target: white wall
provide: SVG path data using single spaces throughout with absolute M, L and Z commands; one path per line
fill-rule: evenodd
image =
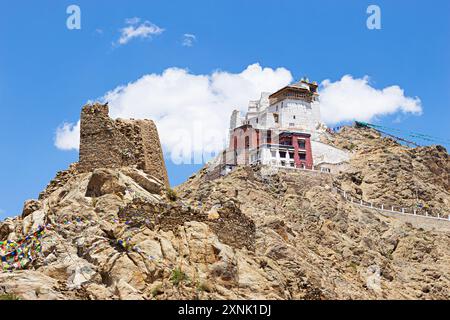
M 292 129 L 301 130 L 307 133 L 313 133 L 317 131 L 317 127 L 321 123 L 320 106 L 318 102 L 309 103 L 304 101 L 294 100 L 288 100 L 286 99 L 259 112 L 248 112 L 245 119 L 253 126 L 256 128 L 262 128 L 266 129 L 271 128 L 280 127 L 287 130 Z M 273 113 L 279 113 L 279 123 L 275 124 Z
M 306 132 L 311 132 L 315 131 L 318 125 L 321 121 L 320 116 L 320 108 L 318 103 L 316 102 L 309 103 L 307 102 L 296 100 L 283 100 L 283 106 L 280 110 L 280 119 L 281 127 L 286 128 L 293 128 L 302 130 L 302 129 Z
M 230 118 L 230 130 L 232 130 L 242 125 L 243 120 L 239 111 L 238 110 L 234 110 Z
M 313 157 L 313 161 L 314 165 L 318 165 L 322 162 L 325 162 L 333 164 L 339 163 L 345 161 L 349 161 L 350 157 L 349 152 L 345 151 L 323 143 L 316 141 L 311 141 L 311 146 Z

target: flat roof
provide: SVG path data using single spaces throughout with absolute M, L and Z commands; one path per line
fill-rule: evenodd
M 306 133 L 295 131 L 284 131 L 280 133 L 279 132 L 279 136 L 286 135 L 302 135 L 310 137 L 312 135 L 308 133 Z

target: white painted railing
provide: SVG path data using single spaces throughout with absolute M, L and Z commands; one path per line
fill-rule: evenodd
M 311 168 L 313 169 L 304 168 L 292 167 L 288 166 L 274 165 L 272 164 L 267 166 L 272 167 L 279 169 L 285 169 L 292 170 L 303 171 L 319 173 L 331 174 L 331 172 L 327 171 L 322 168 L 321 169 L 317 169 Z
M 347 201 L 355 205 L 384 212 L 412 216 L 432 219 L 437 220 L 450 222 L 450 215 L 447 215 L 447 218 L 444 218 L 442 214 L 437 213 L 437 217 L 429 215 L 425 210 L 425 215 L 415 209 L 409 209 L 410 211 L 408 213 L 408 209 L 401 206 L 386 206 L 382 204 L 380 205 L 372 203 L 366 202 L 360 199 L 357 199 L 349 194 L 345 191 L 339 188 L 333 187 L 333 191 L 341 195 Z

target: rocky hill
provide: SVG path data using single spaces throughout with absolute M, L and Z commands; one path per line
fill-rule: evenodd
M 414 207 L 421 201 L 423 210 L 446 216 L 449 212 L 450 190 L 450 157 L 442 147 L 407 148 L 368 129 L 344 128 L 342 132 L 324 137 L 329 143 L 353 151 L 349 170 L 336 176 L 319 172 L 271 170 L 259 167 L 240 167 L 227 176 L 213 180 L 208 176 L 208 168 L 203 169 L 174 191 L 166 188 L 164 182 L 135 166 L 81 171 L 76 163 L 58 175 L 41 194 L 39 200 L 27 201 L 21 216 L 0 222 L 0 249 L 3 270 L 0 274 L 0 296 L 27 299 L 415 299 L 450 299 L 450 221 L 425 222 L 426 218 L 414 218 L 414 223 L 350 203 L 334 190 L 338 187 L 365 201 Z
M 336 178 L 336 182 L 340 187 L 356 197 L 365 201 L 385 205 L 385 207 L 399 206 L 411 209 L 415 207 L 420 211 L 426 211 L 432 216 L 442 215 L 447 217 L 450 212 L 450 159 L 446 149 L 441 146 L 433 146 L 410 148 L 400 144 L 389 138 L 382 138 L 378 132 L 371 129 L 344 127 L 341 133 L 324 137 L 325 142 L 332 144 L 340 148 L 351 150 L 353 154 L 350 164 L 350 169 Z

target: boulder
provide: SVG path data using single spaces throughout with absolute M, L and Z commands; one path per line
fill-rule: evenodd
M 12 294 L 16 296 L 20 299 L 29 300 L 64 300 L 68 298 L 61 293 L 57 280 L 54 279 L 36 271 L 29 270 L 27 271 L 18 271 L 14 273 L 0 273 L 0 295 L 7 294 Z
M 22 218 L 24 218 L 31 214 L 32 213 L 40 209 L 41 209 L 42 205 L 41 201 L 37 200 L 29 200 L 25 201 L 22 212 Z
M 164 184 L 156 178 L 148 176 L 147 174 L 142 171 L 127 167 L 126 168 L 122 168 L 122 172 L 126 175 L 133 179 L 137 184 L 150 193 L 155 194 L 161 194 L 162 191 L 164 187 Z
M 104 169 L 95 169 L 89 181 L 86 192 L 85 197 L 100 197 L 106 194 L 112 194 L 123 195 L 125 194 L 126 186 L 120 182 L 117 174 L 113 174 L 110 170 Z

